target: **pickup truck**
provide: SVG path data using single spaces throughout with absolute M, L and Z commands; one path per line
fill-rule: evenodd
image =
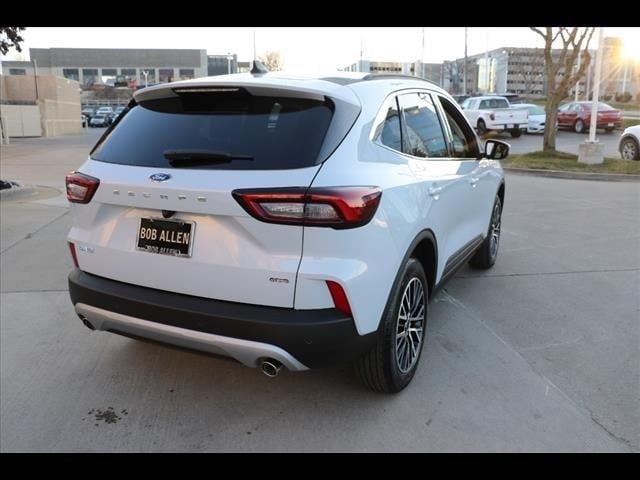
M 476 128 L 479 135 L 483 135 L 489 131 L 509 131 L 512 137 L 516 138 L 521 136 L 522 132 L 527 130 L 528 122 L 528 110 L 525 108 L 512 107 L 506 97 L 496 96 L 481 96 L 466 99 L 462 104 L 461 107 L 465 115 L 471 124 Z

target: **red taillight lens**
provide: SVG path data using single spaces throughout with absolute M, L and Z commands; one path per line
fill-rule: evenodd
M 76 268 L 79 268 L 79 264 L 78 262 L 77 255 L 76 251 L 75 246 L 72 242 L 68 242 L 69 247 L 70 251 L 74 264 Z
M 77 172 L 71 172 L 66 177 L 66 184 L 67 198 L 69 202 L 86 204 L 91 200 L 100 183 L 99 179 Z
M 370 221 L 378 207 L 382 193 L 381 189 L 377 187 L 347 187 L 315 188 L 293 187 L 291 188 L 236 190 L 232 192 L 234 197 L 245 210 L 256 219 L 267 222 L 281 224 L 330 227 L 337 229 L 355 228 L 366 224 Z
M 332 281 L 326 281 L 328 287 L 334 303 L 335 307 L 347 315 L 351 317 L 352 313 L 351 308 L 343 288 L 339 283 Z

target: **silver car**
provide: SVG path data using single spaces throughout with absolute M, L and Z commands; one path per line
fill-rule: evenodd
M 620 137 L 618 149 L 623 159 L 628 160 L 640 160 L 640 124 L 638 125 L 632 126 L 625 129 L 621 137 Z

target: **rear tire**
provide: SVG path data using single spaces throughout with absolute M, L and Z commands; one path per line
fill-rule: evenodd
M 640 145 L 632 138 L 627 138 L 622 142 L 620 150 L 622 158 L 626 160 L 640 160 Z
M 522 135 L 522 131 L 519 129 L 514 129 L 510 131 L 512 139 L 513 138 L 518 138 Z
M 354 362 L 355 371 L 361 382 L 374 391 L 386 393 L 397 393 L 406 387 L 411 381 L 418 367 L 424 342 L 427 316 L 428 296 L 428 285 L 423 267 L 417 259 L 411 257 L 403 267 L 401 280 L 392 293 L 391 300 L 382 317 L 376 345 L 369 351 Z
M 469 262 L 472 267 L 478 269 L 489 269 L 494 265 L 497 258 L 500 238 L 502 206 L 500 197 L 496 195 L 493 208 L 488 231 L 485 239 L 475 254 Z
M 605 128 L 605 132 L 608 133 L 609 133 L 613 132 L 614 128 Z
M 579 119 L 575 122 L 574 127 L 574 131 L 577 133 L 583 133 L 584 131 L 584 122 L 580 119 Z
M 477 123 L 477 131 L 479 135 L 483 135 L 487 133 L 487 129 L 484 120 L 480 119 L 479 119 Z

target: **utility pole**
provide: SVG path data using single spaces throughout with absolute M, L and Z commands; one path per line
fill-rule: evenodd
M 599 27 L 599 36 L 598 49 L 596 53 L 596 60 L 593 97 L 590 123 L 589 140 L 591 142 L 595 142 L 595 138 L 597 122 L 597 109 L 599 98 L 601 73 L 604 42 L 604 27 Z
M 425 41 L 425 29 L 426 28 L 422 27 L 422 41 L 421 52 L 420 63 L 420 67 L 421 71 L 419 76 L 416 67 L 415 75 L 419 77 L 424 77 L 424 63 Z
M 467 53 L 468 31 L 468 27 L 465 27 L 464 31 L 465 33 L 464 59 L 463 72 L 463 94 L 466 95 L 467 93 Z
M 625 64 L 624 69 L 623 77 L 622 88 L 621 94 L 624 94 L 626 90 L 627 71 L 628 69 L 629 60 L 628 59 L 624 59 L 626 60 L 623 60 Z
M 580 78 L 578 78 L 578 79 L 575 86 L 575 96 L 574 101 L 577 102 L 579 97 L 579 92 Z M 581 60 L 581 56 L 579 54 L 578 58 L 578 62 L 576 66 L 574 68 L 577 70 L 575 71 L 579 71 L 580 67 Z
M 595 76 L 594 80 L 589 135 L 589 140 L 579 145 L 579 149 L 578 162 L 589 164 L 602 164 L 604 160 L 604 145 L 600 142 L 596 141 L 597 113 L 599 100 L 600 86 L 604 41 L 604 28 L 600 27 L 599 29 L 598 48 L 596 54 Z
M 36 102 L 38 101 L 39 97 L 38 91 L 37 68 L 37 63 L 35 59 L 34 58 L 32 62 L 34 66 L 34 78 L 35 90 L 35 94 Z
M 254 26 L 253 31 L 253 57 L 254 61 L 257 60 L 256 45 L 256 30 L 257 30 Z
M 490 76 L 489 71 L 490 73 L 489 58 L 489 34 L 487 30 L 486 35 L 486 40 L 485 57 L 484 55 L 485 63 L 485 93 L 489 93 L 490 91 L 490 87 L 489 82 Z

